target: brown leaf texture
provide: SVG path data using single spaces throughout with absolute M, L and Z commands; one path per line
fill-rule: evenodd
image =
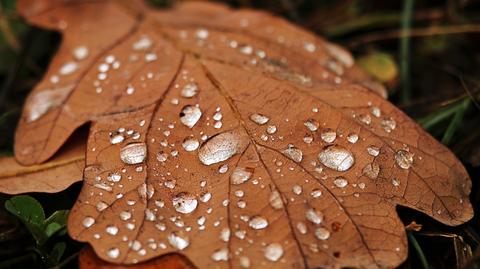
M 19 1 L 23 14 L 34 24 L 60 30 L 65 38 L 45 77 L 29 97 L 16 136 L 16 157 L 24 164 L 40 163 L 50 158 L 78 126 L 91 122 L 87 148 L 83 188 L 69 218 L 69 233 L 75 239 L 89 243 L 100 258 L 113 263 L 130 264 L 141 262 L 169 253 L 181 253 L 199 268 L 336 268 L 341 267 L 382 268 L 398 266 L 407 256 L 407 244 L 403 225 L 394 210 L 397 204 L 421 211 L 448 225 L 460 225 L 474 215 L 468 197 L 472 183 L 463 166 L 449 150 L 435 140 L 398 109 L 379 95 L 382 89 L 358 70 L 348 52 L 276 17 L 249 10 L 234 11 L 220 5 L 205 3 L 183 3 L 168 11 L 151 10 L 134 1 Z
M 86 143 L 80 140 L 70 142 L 63 148 L 50 160 L 41 164 L 30 166 L 25 166 L 19 165 L 17 161 L 12 157 L 0 157 L 0 193 L 15 194 L 34 192 L 55 193 L 64 190 L 73 184 L 82 180 L 85 160 L 85 155 Z

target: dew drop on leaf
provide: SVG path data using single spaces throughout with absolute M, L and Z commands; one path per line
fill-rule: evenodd
M 252 174 L 252 169 L 248 169 L 241 167 L 236 167 L 232 173 L 230 177 L 230 182 L 235 185 L 238 185 L 243 183 L 247 181 L 251 178 Z
M 303 158 L 303 154 L 301 150 L 295 147 L 291 146 L 287 147 L 289 148 L 283 150 L 282 153 L 287 157 L 297 163 L 301 162 Z
M 323 214 L 315 209 L 313 208 L 308 208 L 306 212 L 306 219 L 315 224 L 320 224 L 323 220 Z
M 256 113 L 249 116 L 250 120 L 259 125 L 261 125 L 266 124 L 269 120 L 270 119 L 266 116 L 261 114 L 258 114 Z
M 184 149 L 184 150 L 190 152 L 190 151 L 194 151 L 200 146 L 199 141 L 193 138 L 187 138 L 183 141 L 182 145 Z
M 198 204 L 198 202 L 194 195 L 184 192 L 182 192 L 173 197 L 172 202 L 174 207 L 177 212 L 185 214 L 189 214 L 195 210 Z
M 355 160 L 353 154 L 349 151 L 343 147 L 338 145 L 331 145 L 322 150 L 319 154 L 318 157 L 321 163 L 327 167 L 337 171 L 341 171 L 341 172 L 349 170 L 354 164 Z
M 321 227 L 320 227 L 315 230 L 315 236 L 320 240 L 327 240 L 330 236 L 330 231 L 325 228 Z
M 90 227 L 95 223 L 95 219 L 91 217 L 87 216 L 89 217 L 85 217 L 82 222 L 82 224 L 85 228 L 89 228 Z
M 268 222 L 264 217 L 260 216 L 254 216 L 249 222 L 249 226 L 254 229 L 257 230 L 266 228 L 268 226 Z
M 413 154 L 407 151 L 403 150 L 398 150 L 395 155 L 395 160 L 398 166 L 403 169 L 409 169 L 413 163 Z
M 190 105 L 186 105 L 188 106 L 183 107 L 182 111 L 180 114 L 180 121 L 186 126 L 190 128 L 193 128 L 198 121 L 202 115 L 200 108 Z
M 174 249 L 182 250 L 188 247 L 190 242 L 188 237 L 181 235 L 178 233 L 172 232 L 168 237 L 168 241 L 172 247 L 176 248 Z
M 266 259 L 274 262 L 279 260 L 283 255 L 283 247 L 278 243 L 272 243 L 268 245 L 267 245 L 264 250 L 264 254 Z
M 196 83 L 188 83 L 182 88 L 181 92 L 181 96 L 185 98 L 191 98 L 197 95 L 198 91 L 198 87 Z
M 227 131 L 214 136 L 206 142 L 201 146 L 198 152 L 198 156 L 201 162 L 206 165 L 209 165 L 221 162 L 227 160 L 244 149 L 248 142 L 245 136 L 240 134 L 236 131 Z
M 131 143 L 127 145 L 120 150 L 120 158 L 124 163 L 129 164 L 135 164 L 142 163 L 144 160 L 146 156 L 147 150 L 146 144 L 142 142 L 137 142 L 139 143 Z
M 348 185 L 348 181 L 344 178 L 342 177 L 337 177 L 333 182 L 335 186 L 340 187 L 338 188 L 343 188 L 347 186 Z

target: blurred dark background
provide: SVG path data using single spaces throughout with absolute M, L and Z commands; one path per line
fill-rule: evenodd
M 472 202 L 478 215 L 479 196 L 477 179 L 480 173 L 480 59 L 480 0 L 474 0 L 412 0 L 396 1 L 374 0 L 367 1 L 351 0 L 221 0 L 232 7 L 252 8 L 265 10 L 283 17 L 349 49 L 355 56 L 359 65 L 369 74 L 386 85 L 389 93 L 389 100 L 404 110 L 432 134 L 454 151 L 468 169 L 473 181 Z M 13 136 L 25 97 L 36 83 L 40 80 L 57 48 L 61 39 L 58 34 L 27 25 L 18 15 L 15 8 L 15 0 L 0 0 L 0 155 L 12 155 Z M 401 207 L 399 212 L 406 226 L 413 221 L 420 225 L 408 225 L 410 249 L 409 258 L 400 268 L 480 268 L 479 236 L 480 228 L 477 216 L 467 224 L 457 227 L 447 227 L 421 214 Z M 32 243 L 28 234 L 20 224 L 4 211 L 0 208 L 0 268 L 46 268 L 45 263 L 36 254 L 26 255 L 25 251 Z M 80 188 L 78 183 L 66 191 L 55 195 L 33 194 L 42 204 L 47 212 L 71 207 Z M 65 236 L 59 239 L 67 242 L 67 250 L 64 258 L 70 260 L 61 264 L 67 268 L 75 268 L 75 255 L 82 246 Z M 168 8 L 176 0 L 150 0 L 154 8 Z M 0 195 L 0 204 L 10 197 Z

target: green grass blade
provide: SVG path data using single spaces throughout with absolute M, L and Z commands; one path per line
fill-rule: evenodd
M 408 232 L 408 238 L 411 244 L 416 252 L 417 255 L 420 260 L 421 264 L 423 269 L 429 269 L 429 265 L 426 258 L 424 253 L 418 242 L 414 236 L 412 232 Z
M 401 23 L 402 36 L 400 40 L 400 72 L 402 84 L 401 99 L 404 104 L 409 104 L 411 100 L 410 77 L 410 33 L 412 21 L 413 8 L 414 4 L 414 0 L 403 0 L 403 7 Z

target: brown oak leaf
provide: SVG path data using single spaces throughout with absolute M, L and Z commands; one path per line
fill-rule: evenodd
M 36 192 L 53 193 L 63 191 L 74 183 L 81 181 L 83 177 L 83 172 L 85 160 L 85 152 L 86 146 L 84 140 L 73 140 L 72 143 L 69 143 L 63 148 L 50 160 L 44 163 L 30 166 L 25 166 L 19 165 L 17 161 L 12 157 L 0 157 L 0 192 L 8 194 L 16 194 L 32 192 Z
M 17 133 L 15 147 L 17 159 L 24 164 L 41 163 L 54 154 L 75 129 L 90 121 L 83 189 L 69 217 L 68 229 L 72 238 L 89 243 L 100 258 L 113 263 L 132 264 L 170 253 L 181 253 L 199 268 L 285 268 L 346 267 L 383 268 L 398 266 L 406 258 L 407 246 L 404 227 L 395 211 L 397 205 L 413 208 L 449 225 L 458 225 L 470 219 L 473 213 L 468 198 L 472 184 L 463 166 L 450 151 L 429 135 L 398 109 L 381 97 L 382 89 L 359 71 L 349 53 L 341 48 L 273 16 L 249 10 L 232 10 L 220 5 L 207 3 L 182 3 L 170 10 L 153 10 L 138 1 L 24 1 L 19 2 L 20 11 L 32 23 L 62 32 L 64 39 L 45 77 L 28 98 Z

